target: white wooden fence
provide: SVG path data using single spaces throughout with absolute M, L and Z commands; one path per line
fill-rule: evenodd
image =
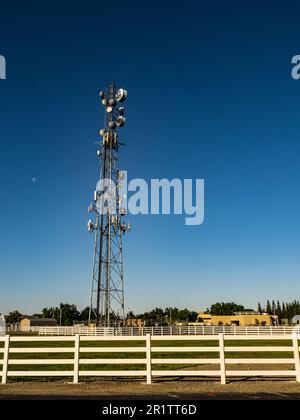
M 108 335 L 115 336 L 143 336 L 148 334 L 155 335 L 210 335 L 216 335 L 221 333 L 227 335 L 244 335 L 248 336 L 257 335 L 291 335 L 295 329 L 295 327 L 287 326 L 272 326 L 266 327 L 256 326 L 250 327 L 228 326 L 203 326 L 174 326 L 152 327 L 124 327 L 120 328 L 114 327 L 109 328 L 99 327 L 83 327 L 79 326 L 69 327 L 24 327 L 20 330 L 23 332 L 34 332 L 40 335 L 45 335 L 66 336 L 78 334 L 86 336 L 104 336 Z
M 293 377 L 300 383 L 300 365 L 298 336 L 289 336 L 275 335 L 267 337 L 259 336 L 227 336 L 223 334 L 207 336 L 202 335 L 194 336 L 153 336 L 149 334 L 137 338 L 144 345 L 131 347 L 130 342 L 138 340 L 134 336 L 121 337 L 111 336 L 95 337 L 79 336 L 78 334 L 72 337 L 12 337 L 8 335 L 0 338 L 0 353 L 4 356 L 0 360 L 2 384 L 6 384 L 8 377 L 72 377 L 74 383 L 78 383 L 80 377 L 146 377 L 147 385 L 151 383 L 153 377 L 179 376 L 210 377 L 219 377 L 222 384 L 226 384 L 226 378 L 231 377 Z M 256 352 L 265 354 L 269 352 L 282 352 L 291 354 L 291 358 L 227 358 L 228 353 L 245 353 Z M 144 370 L 82 370 L 83 365 L 94 365 L 94 369 L 106 365 L 145 365 Z M 294 367 L 290 370 L 249 370 L 248 366 L 253 364 L 268 365 L 290 365 Z M 69 358 L 54 359 L 40 357 L 18 359 L 11 355 L 42 355 L 55 353 L 64 354 Z M 154 370 L 155 365 L 191 365 L 194 370 L 179 369 L 171 370 Z M 24 366 L 52 366 L 53 370 L 10 370 L 9 366 Z M 157 358 L 156 353 L 184 353 L 186 357 L 182 358 Z M 214 354 L 218 358 L 189 358 L 188 353 L 205 353 Z M 227 367 L 238 364 L 247 366 L 247 370 L 231 370 Z M 194 369 L 203 365 L 213 365 L 218 366 L 215 370 Z M 261 340 L 273 341 L 274 345 L 270 346 L 257 345 Z M 70 346 L 51 347 L 49 343 L 56 343 L 68 342 Z M 165 342 L 172 340 L 173 345 L 155 345 L 156 341 Z M 60 365 L 71 366 L 70 370 L 58 370 Z M 257 341 L 254 346 L 242 344 L 240 340 L 245 340 L 246 343 Z M 111 358 L 99 358 L 100 353 L 108 353 Z M 205 341 L 204 346 L 192 345 L 196 341 Z M 118 347 L 112 345 L 118 341 L 124 342 L 124 346 Z M 84 353 L 94 354 L 94 358 L 83 358 Z M 274 340 L 286 341 L 286 346 L 279 345 Z M 227 340 L 236 341 L 236 345 L 226 345 Z M 123 358 L 126 353 L 133 353 L 132 358 Z M 133 357 L 137 353 L 143 353 L 143 358 Z M 36 346 L 44 342 L 48 347 Z M 180 346 L 174 346 L 174 341 L 179 341 Z M 110 347 L 106 347 L 102 342 L 109 342 Z M 207 346 L 207 339 L 211 342 L 212 346 Z M 190 342 L 189 346 L 183 346 L 184 342 Z M 33 343 L 33 347 L 28 347 L 28 343 Z M 119 353 L 119 358 L 111 357 Z

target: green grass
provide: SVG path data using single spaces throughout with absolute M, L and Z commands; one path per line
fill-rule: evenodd
M 8 335 L 12 336 L 10 337 L 19 336 L 24 336 L 28 337 L 33 336 L 38 336 L 38 333 L 34 332 L 28 332 L 26 333 L 17 331 L 15 332 L 9 332 Z

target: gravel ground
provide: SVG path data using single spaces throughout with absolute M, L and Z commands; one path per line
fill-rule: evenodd
M 158 380 L 150 386 L 138 381 L 119 380 L 100 380 L 92 382 L 85 382 L 75 385 L 65 382 L 21 382 L 4 385 L 0 385 L 0 399 L 5 399 L 11 397 L 27 397 L 32 398 L 37 397 L 41 398 L 45 397 L 72 398 L 76 397 L 106 399 L 104 398 L 117 399 L 187 399 L 191 398 L 196 399 L 210 398 L 214 399 L 223 398 L 243 398 L 247 396 L 251 399 L 258 398 L 271 397 L 269 399 L 300 398 L 300 385 L 290 380 L 275 379 L 271 381 L 254 379 L 240 380 L 232 380 L 224 387 L 214 380 L 171 379 Z

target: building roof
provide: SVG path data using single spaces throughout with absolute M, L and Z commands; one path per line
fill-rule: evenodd
M 38 326 L 49 325 L 56 326 L 57 324 L 57 320 L 53 318 L 25 318 L 20 322 L 25 321 L 29 321 L 31 326 Z
M 44 322 L 57 322 L 55 318 L 38 318 L 32 317 L 34 318 L 30 318 L 31 321 Z

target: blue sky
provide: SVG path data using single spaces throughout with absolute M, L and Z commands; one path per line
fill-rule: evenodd
M 63 301 L 75 303 L 81 308 L 88 304 L 91 284 L 92 240 L 86 229 L 87 207 L 92 198 L 98 174 L 98 162 L 95 155 L 97 132 L 103 123 L 103 111 L 98 98 L 98 91 L 112 80 L 128 90 L 127 124 L 122 132 L 127 146 L 121 150 L 121 167 L 128 171 L 129 178 L 205 178 L 205 223 L 197 227 L 185 227 L 183 216 L 131 216 L 132 232 L 126 236 L 124 246 L 126 297 L 126 308 L 137 312 L 157 307 L 173 306 L 203 309 L 217 301 L 236 301 L 250 307 L 269 299 L 289 300 L 299 298 L 300 196 L 299 173 L 299 108 L 300 82 L 291 78 L 291 57 L 300 53 L 299 21 L 300 4 L 295 1 L 171 1 L 140 2 L 136 1 L 42 2 L 29 1 L 1 5 L 0 28 L 0 53 L 7 59 L 7 81 L 0 80 L 0 185 L 2 197 L 0 211 L 0 313 L 15 309 L 30 313 Z

